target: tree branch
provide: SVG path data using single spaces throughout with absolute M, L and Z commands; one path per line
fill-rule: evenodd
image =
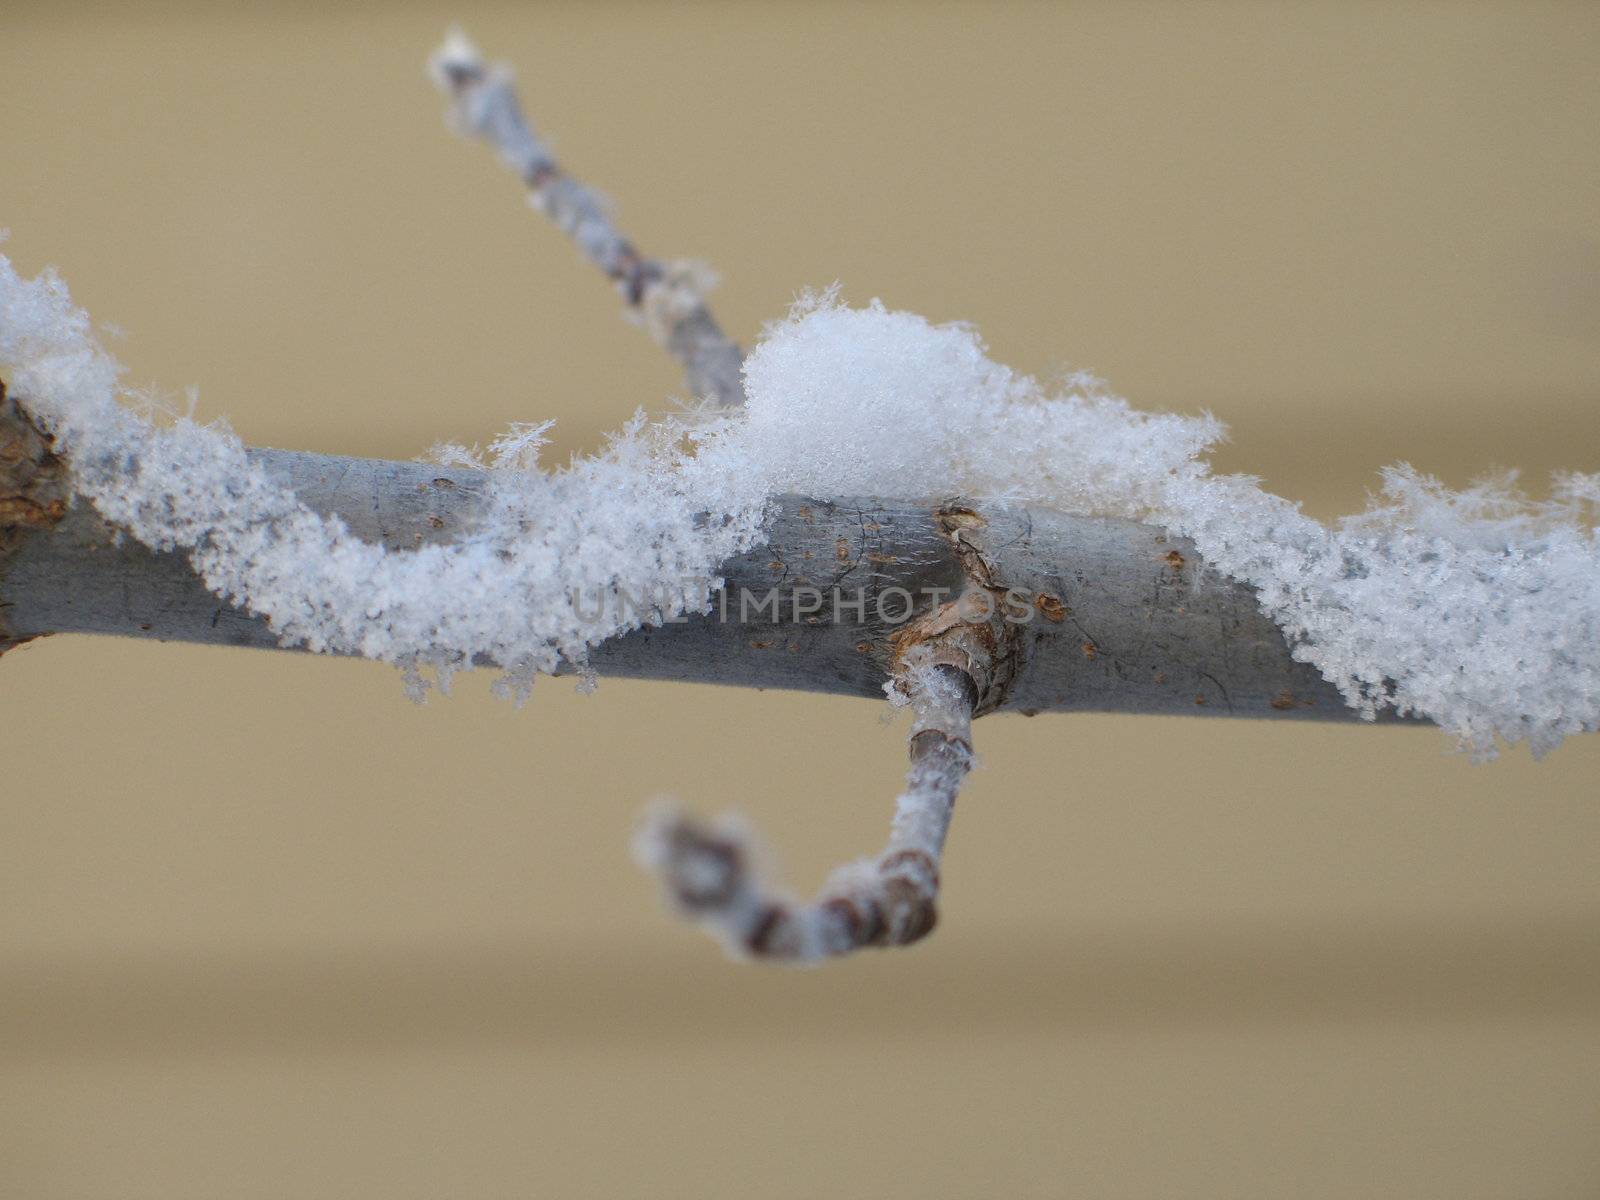
M 1189 544 L 1137 523 L 931 500 L 779 497 L 766 544 L 723 564 L 721 579 L 667 583 L 674 595 L 709 594 L 709 612 L 602 641 L 578 667 L 594 673 L 874 696 L 887 692 L 913 709 L 908 776 L 883 853 L 837 870 L 815 902 L 796 905 L 764 884 L 753 867 L 751 841 L 729 820 L 711 827 L 676 811 L 656 816 L 642 831 L 636 849 L 683 911 L 715 933 L 731 952 L 773 962 L 812 963 L 867 947 L 909 945 L 930 933 L 936 921 L 942 853 L 958 791 L 972 764 L 971 720 L 986 712 L 1083 710 L 1349 718 L 1334 688 L 1292 657 L 1276 626 L 1261 613 L 1250 589 L 1204 571 Z M 267 623 L 214 597 L 181 554 L 154 552 L 108 525 L 88 500 L 70 497 L 71 475 L 42 428 L 0 388 L 0 650 L 48 633 L 84 632 L 263 647 L 280 645 Z M 254 449 L 247 456 L 275 484 L 321 515 L 338 517 L 351 535 L 403 556 L 426 544 L 469 536 L 490 508 L 490 479 L 483 471 Z M 634 605 L 643 614 L 677 611 L 671 605 L 618 595 L 573 599 Z
M 602 197 L 560 168 L 551 150 L 524 117 L 509 66 L 486 64 L 478 48 L 457 30 L 430 58 L 431 73 L 440 88 L 451 100 L 451 124 L 461 135 L 478 137 L 497 150 L 503 163 L 518 174 L 529 190 L 530 202 L 561 228 L 587 258 L 617 283 L 631 312 L 636 313 L 652 336 L 683 365 L 693 394 L 729 408 L 743 403 L 742 352 L 721 330 L 703 299 L 715 280 L 705 268 L 686 262 L 664 263 L 642 256 L 618 229 Z
M 1355 719 L 1332 685 L 1292 656 L 1279 629 L 1259 611 L 1252 589 L 1207 571 L 1187 542 L 1134 522 L 1007 507 L 983 509 L 941 501 L 783 496 L 776 501 L 767 545 L 725 563 L 711 613 L 638 630 L 595 647 L 588 662 L 597 674 L 874 697 L 913 647 L 949 630 L 1003 644 L 978 711 L 1177 713 L 1296 719 Z M 14 640 L 75 631 L 194 643 L 281 648 L 264 620 L 226 605 L 205 589 L 182 554 L 152 552 L 108 527 L 91 505 L 79 499 L 57 524 L 36 530 L 0 562 L 0 611 Z M 397 549 L 450 540 L 473 525 L 487 483 L 482 472 L 420 464 L 254 449 L 250 455 L 313 509 L 342 518 L 356 536 Z M 970 608 L 981 590 L 1003 606 L 964 622 L 956 598 Z

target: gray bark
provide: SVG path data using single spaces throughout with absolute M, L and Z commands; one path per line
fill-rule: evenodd
M 1260 613 L 1251 589 L 1207 571 L 1189 543 L 1137 523 L 1017 508 L 984 509 L 963 533 L 984 555 L 993 579 L 1032 601 L 1030 621 L 1015 624 L 1018 667 L 995 707 L 1019 712 L 1090 711 L 1252 716 L 1279 719 L 1354 719 L 1335 689 L 1307 665 L 1294 660 L 1278 627 Z M 596 647 L 590 659 L 597 674 L 880 697 L 904 617 L 900 588 L 916 599 L 916 616 L 961 593 L 969 575 L 936 515 L 940 501 L 784 497 L 777 504 L 769 544 L 724 564 L 726 584 L 713 614 L 634 632 Z M 211 596 L 181 554 L 161 554 L 117 537 L 81 499 L 53 529 L 32 533 L 0 565 L 0 613 L 14 638 L 73 632 L 249 647 L 280 648 L 266 622 Z M 426 465 L 258 449 L 252 454 L 313 509 L 340 516 L 358 535 L 400 550 L 452 538 L 472 523 L 485 481 L 479 472 Z M 820 612 L 807 613 L 812 587 L 826 597 Z M 751 610 L 775 588 L 778 604 Z M 845 604 L 833 609 L 835 587 Z

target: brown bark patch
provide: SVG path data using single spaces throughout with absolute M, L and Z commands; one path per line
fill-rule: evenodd
M 4 381 L 0 381 L 0 579 L 3 579 L 4 561 L 27 536 L 50 529 L 65 516 L 71 501 L 72 490 L 67 463 L 55 454 L 53 441 L 6 392 Z M 26 640 L 13 636 L 4 623 L 4 603 L 0 601 L 0 654 Z
M 1066 606 L 1060 598 L 1051 594 L 1041 592 L 1034 597 L 1034 604 L 1040 614 L 1053 623 L 1060 623 L 1064 621 L 1067 614 Z

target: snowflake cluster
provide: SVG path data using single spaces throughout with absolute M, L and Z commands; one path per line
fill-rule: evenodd
M 1150 521 L 1192 539 L 1208 566 L 1256 587 L 1262 607 L 1284 630 L 1296 657 L 1313 664 L 1366 716 L 1385 708 L 1431 718 L 1480 756 L 1492 756 L 1498 738 L 1543 753 L 1572 733 L 1600 729 L 1600 544 L 1595 526 L 1600 476 L 1559 476 L 1550 502 L 1532 502 L 1506 477 L 1456 493 L 1403 465 L 1385 471 L 1382 492 L 1367 511 L 1328 528 L 1246 476 L 1212 474 L 1203 453 L 1226 432 L 1214 418 L 1139 412 L 1089 379 L 1073 380 L 1056 393 L 991 361 L 975 331 L 873 306 L 850 310 L 825 293 L 802 301 L 789 321 L 769 327 L 747 362 L 747 451 L 779 489 L 820 494 L 847 492 L 908 497 L 951 494 Z
M 242 443 L 228 429 L 183 418 L 158 426 L 118 402 L 119 365 L 95 342 L 88 319 L 53 272 L 27 282 L 0 256 L 0 367 L 71 460 L 79 492 L 120 528 L 154 549 L 186 551 L 208 587 L 231 602 L 266 617 L 283 642 L 398 663 L 419 683 L 421 667 L 434 667 L 446 681 L 453 670 L 487 659 L 506 668 L 505 689 L 524 697 L 535 674 L 582 661 L 587 648 L 628 628 L 625 606 L 582 604 L 579 599 L 616 591 L 650 599 L 664 616 L 707 610 L 710 596 L 689 580 L 716 580 L 719 564 L 759 540 L 767 492 L 762 480 L 718 455 L 686 455 L 676 430 L 635 418 L 602 453 L 558 472 L 541 472 L 533 463 L 543 428 L 520 427 L 494 445 L 489 494 L 474 531 L 453 543 L 396 552 L 354 537 L 340 520 L 313 512 L 248 458 Z
M 486 659 L 505 665 L 512 691 L 625 629 L 620 611 L 584 612 L 575 598 L 612 587 L 659 598 L 662 617 L 705 610 L 707 595 L 683 580 L 714 579 L 724 559 L 759 542 L 768 499 L 777 492 L 971 498 L 1149 520 L 1193 540 L 1208 566 L 1252 585 L 1300 659 L 1314 664 L 1365 715 L 1387 708 L 1431 718 L 1484 756 L 1502 739 L 1546 751 L 1570 733 L 1600 729 L 1600 546 L 1594 525 L 1600 478 L 1562 477 L 1550 502 L 1529 502 L 1507 478 L 1455 493 L 1403 466 L 1386 472 L 1383 493 L 1366 512 L 1328 527 L 1243 476 L 1212 474 L 1203 455 L 1225 432 L 1214 418 L 1140 412 L 1084 377 L 1053 390 L 990 360 L 976 332 L 881 307 L 845 308 L 831 291 L 808 297 L 766 331 L 746 362 L 744 410 L 698 423 L 632 421 L 602 454 L 549 473 L 536 463 L 545 425 L 521 426 L 492 446 L 490 499 L 479 527 L 457 543 L 392 553 L 362 541 L 267 478 L 228 429 L 183 418 L 158 426 L 119 402 L 119 369 L 52 272 L 27 282 L 0 257 L 0 368 L 72 456 L 80 492 L 130 535 L 156 548 L 185 550 L 214 592 L 267 618 L 284 641 L 445 672 Z

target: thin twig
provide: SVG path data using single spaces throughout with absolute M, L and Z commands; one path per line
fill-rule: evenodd
M 742 351 L 722 331 L 703 300 L 715 279 L 705 267 L 687 262 L 665 263 L 643 256 L 615 225 L 603 197 L 561 169 L 552 152 L 524 116 L 508 65 L 486 63 L 477 47 L 459 31 L 453 31 L 429 61 L 433 79 L 451 100 L 450 123 L 462 136 L 476 136 L 496 149 L 503 163 L 518 174 L 529 190 L 531 203 L 559 226 L 587 258 L 616 282 L 628 306 L 657 341 L 683 365 L 695 396 L 728 408 L 743 404 Z
M 954 666 L 939 664 L 915 669 L 899 682 L 913 710 L 906 789 L 898 799 L 888 844 L 878 857 L 839 868 L 813 903 L 795 906 L 764 885 L 752 867 L 749 838 L 729 820 L 713 828 L 671 809 L 651 816 L 639 837 L 636 850 L 642 863 L 661 877 L 673 901 L 684 913 L 716 934 L 731 954 L 791 963 L 812 963 L 867 947 L 908 945 L 927 935 L 935 926 L 942 854 L 958 791 L 972 765 L 971 720 L 979 696 L 973 678 Z

